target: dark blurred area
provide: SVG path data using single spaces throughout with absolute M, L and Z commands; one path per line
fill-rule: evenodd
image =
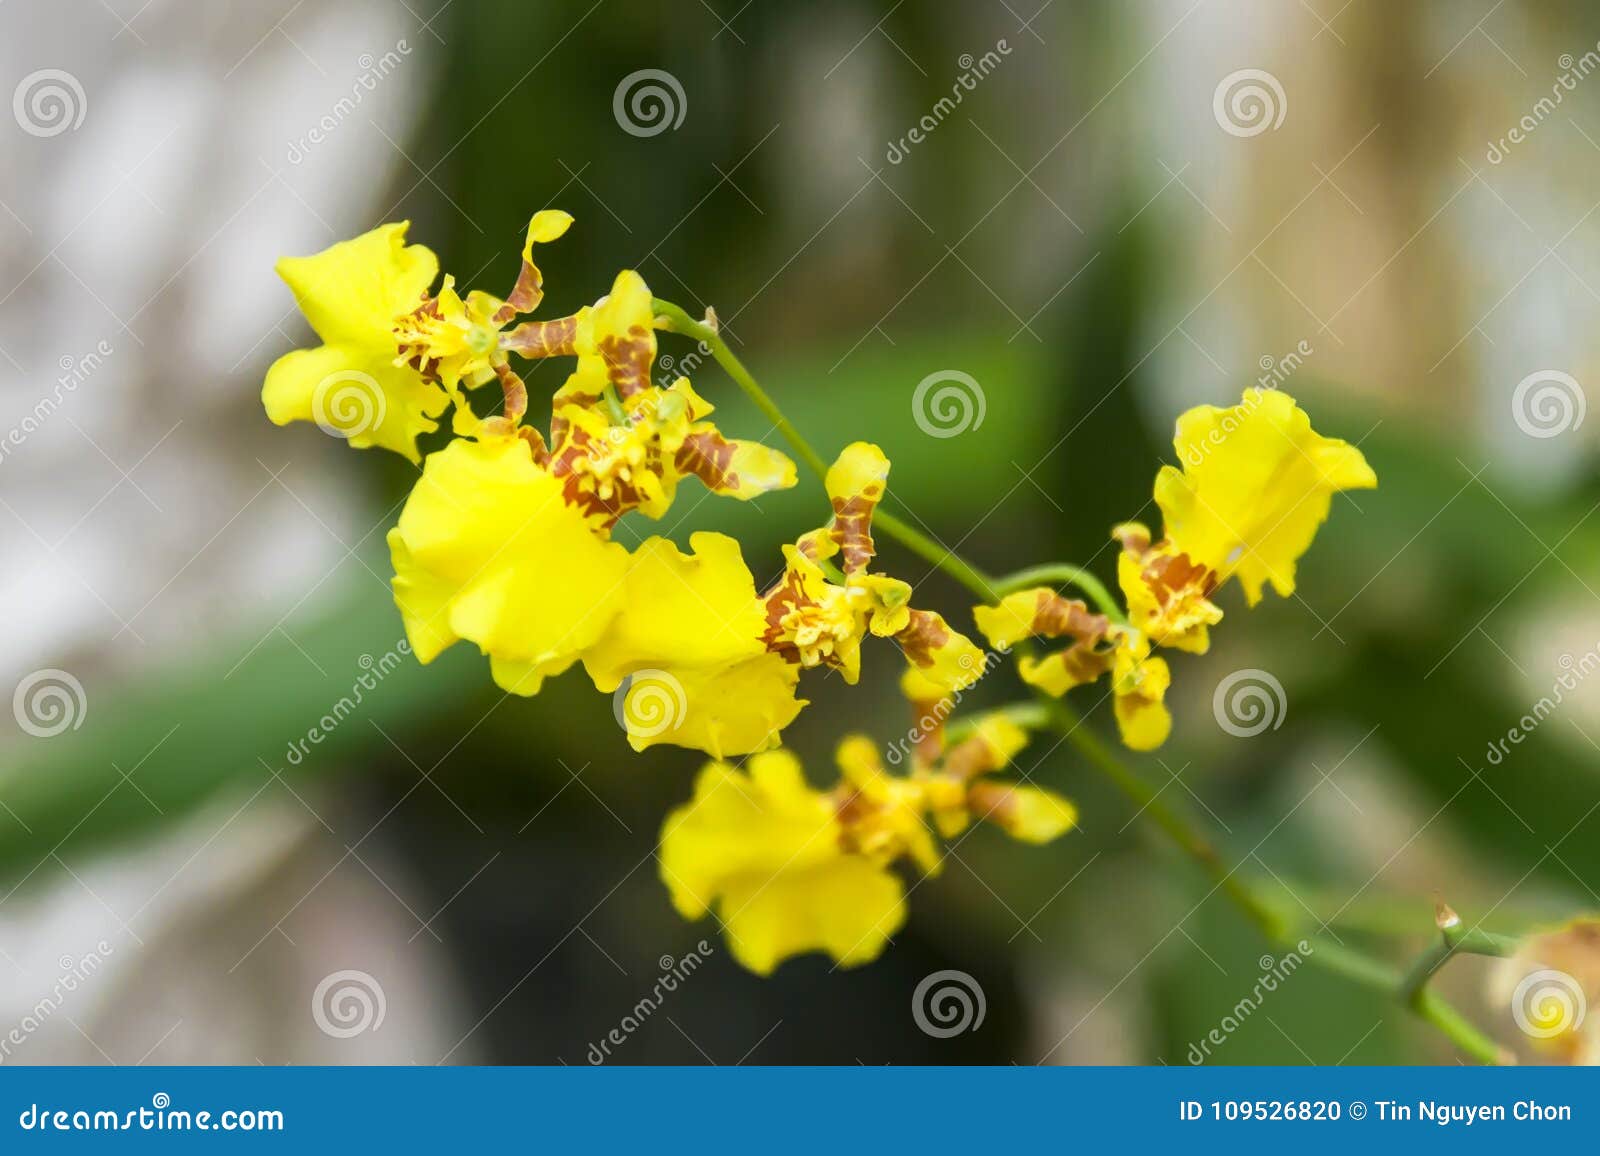
M 1173 656 L 1173 740 L 1132 764 L 1301 920 L 1401 961 L 1429 936 L 1435 895 L 1509 933 L 1600 903 L 1600 692 L 1584 684 L 1498 763 L 1484 754 L 1600 637 L 1600 490 L 1589 423 L 1529 431 L 1517 385 L 1542 371 L 1595 375 L 1600 80 L 1581 78 L 1550 114 L 1531 111 L 1600 39 L 1600 14 L 1580 3 L 1028 2 L 600 3 L 52 4 L 15 0 L 0 11 L 8 85 L 47 65 L 82 78 L 81 128 L 8 134 L 0 196 L 4 425 L 15 426 L 102 331 L 115 350 L 0 467 L 0 569 L 7 587 L 10 686 L 41 670 L 70 671 L 84 692 L 73 727 L 43 738 L 20 726 L 0 750 L 0 1029 L 33 1009 L 60 965 L 104 940 L 111 966 L 15 1052 L 15 1062 L 581 1063 L 673 964 L 709 943 L 706 963 L 612 1052 L 617 1063 L 1179 1063 L 1272 964 L 1248 923 L 1065 746 L 1038 739 L 1020 765 L 1080 805 L 1081 830 L 1040 849 L 980 829 L 911 892 L 912 919 L 876 963 L 847 971 L 810 956 L 757 979 L 726 956 L 714 922 L 683 923 L 657 877 L 656 838 L 704 757 L 662 746 L 638 756 L 579 670 L 527 700 L 505 697 L 465 643 L 425 669 L 408 660 L 302 760 L 287 752 L 401 635 L 382 538 L 417 474 L 399 456 L 353 452 L 309 426 L 273 429 L 258 404 L 265 366 L 310 336 L 270 263 L 399 218 L 467 285 L 509 289 L 530 213 L 559 206 L 578 224 L 541 254 L 551 317 L 596 299 L 624 267 L 694 314 L 714 305 L 728 340 L 825 456 L 867 437 L 894 461 L 888 507 L 992 573 L 1070 558 L 1113 580 L 1112 524 L 1159 518 L 1149 488 L 1184 407 L 1227 403 L 1302 347 L 1284 381 L 1324 433 L 1361 443 L 1381 488 L 1338 499 L 1289 599 L 1227 597 L 1211 654 Z M 1450 1062 L 1452 1052 L 1369 992 L 1308 969 L 1214 1050 L 1217 1063 Z M 714 528 L 738 535 L 760 581 L 781 571 L 779 547 L 826 516 L 822 490 L 804 475 L 796 489 L 748 503 L 680 501 L 661 525 L 623 523 L 621 540 Z M 786 740 L 820 776 L 849 730 L 889 741 L 911 723 L 884 644 L 856 688 L 819 677 Z M 1286 691 L 1282 726 L 1245 739 L 1218 727 L 1212 692 L 1240 668 L 1268 670 Z M 942 1039 L 918 1028 L 912 991 L 945 968 L 976 978 L 987 1000 L 982 1028 Z M 318 1029 L 318 982 L 344 969 L 382 981 L 383 1026 L 350 1039 Z M 917 383 L 951 369 L 981 384 L 983 422 L 939 438 L 912 420 Z M 642 69 L 666 72 L 681 86 L 682 123 L 640 136 L 615 111 L 622 81 Z M 1219 81 L 1251 68 L 1281 84 L 1282 124 L 1246 135 L 1215 109 Z M 881 535 L 883 564 L 963 630 L 971 599 Z M 1515 1035 L 1479 961 L 1461 961 L 1441 984 L 1491 1035 Z M 757 437 L 767 424 L 709 362 L 694 377 L 729 433 Z M 396 61 L 313 148 L 304 135 L 389 54 Z M 566 371 L 552 363 L 527 374 L 535 414 Z M 988 53 L 995 63 L 948 112 L 933 110 Z M 978 705 L 1022 696 L 1008 672 L 984 681 Z M 1537 127 L 1495 161 L 1492 145 L 1533 114 Z

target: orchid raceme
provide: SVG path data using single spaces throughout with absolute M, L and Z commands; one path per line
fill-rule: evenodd
M 416 437 L 433 431 L 450 398 L 442 387 L 412 366 L 397 363 L 396 324 L 424 299 L 438 272 L 438 261 L 430 249 L 405 243 L 408 221 L 383 226 L 310 257 L 281 259 L 275 266 L 323 344 L 316 348 L 295 350 L 278 359 L 268 372 L 261 396 L 268 415 L 279 426 L 297 420 L 314 422 L 358 448 L 380 446 L 419 462 Z
M 275 424 L 308 419 L 359 447 L 385 447 L 421 466 L 389 537 L 394 598 L 413 651 L 424 664 L 463 640 L 486 654 L 494 683 L 524 697 L 577 666 L 603 695 L 634 752 L 666 744 L 709 754 L 688 802 L 666 818 L 658 858 L 674 906 L 690 920 L 715 911 L 738 961 L 764 975 L 792 956 L 821 951 L 843 967 L 874 960 L 906 920 L 907 877 L 938 875 L 949 842 L 986 822 L 1025 844 L 1050 843 L 1077 826 L 1076 806 L 1028 774 L 1005 776 L 1036 730 L 1050 727 L 1104 764 L 1104 752 L 1060 724 L 1071 690 L 1100 683 L 1125 746 L 1150 751 L 1168 738 L 1170 669 L 1159 648 L 1203 654 L 1224 614 L 1215 597 L 1235 576 L 1253 606 L 1266 587 L 1292 594 L 1296 568 L 1338 492 L 1377 484 L 1359 449 L 1314 432 L 1306 415 L 1287 395 L 1253 388 L 1232 408 L 1198 407 L 1179 418 L 1175 446 L 1182 466 L 1162 468 L 1154 486 L 1163 536 L 1131 521 L 1114 529 L 1125 615 L 1097 578 L 1076 565 L 1047 565 L 995 585 L 963 559 L 883 510 L 891 462 L 878 444 L 850 439 L 830 465 L 816 453 L 721 341 L 713 312 L 700 321 L 656 298 L 636 270 L 616 272 L 603 295 L 567 315 L 537 318 L 546 290 L 533 250 L 564 235 L 573 219 L 554 209 L 530 218 L 516 281 L 504 298 L 442 277 L 432 251 L 407 242 L 402 222 L 277 265 L 322 345 L 286 353 L 267 372 L 262 401 Z M 829 507 L 823 524 L 758 560 L 734 536 L 694 529 L 684 486 L 745 502 L 798 484 L 795 460 L 760 440 L 732 437 L 713 422 L 714 404 L 684 375 L 656 384 L 659 329 L 699 338 L 821 483 Z M 812 786 L 782 738 L 808 704 L 801 691 L 833 675 L 852 687 L 872 668 L 872 638 L 898 646 L 901 690 L 920 721 L 886 759 L 873 739 L 854 733 L 838 743 L 833 786 Z M 988 654 L 879 564 L 875 526 L 985 600 L 972 617 L 995 651 Z M 1008 656 L 1035 700 L 952 720 L 966 692 Z M 571 359 L 536 422 L 514 360 Z M 1035 580 L 1043 574 L 1084 585 L 1096 607 Z

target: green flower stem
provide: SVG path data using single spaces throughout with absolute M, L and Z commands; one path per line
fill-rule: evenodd
M 827 464 L 731 351 L 712 325 L 693 319 L 684 309 L 670 302 L 657 298 L 652 301 L 652 309 L 657 318 L 665 321 L 667 330 L 698 340 L 711 351 L 713 357 L 780 432 L 797 456 L 820 478 L 826 476 Z
M 1214 890 L 1222 890 L 1272 943 L 1287 947 L 1298 946 L 1283 914 L 1238 875 L 1238 867 L 1227 867 L 1213 845 L 1112 752 L 1065 703 L 1039 695 L 1037 701 L 1005 708 L 1020 725 L 1052 726 L 1214 880 Z M 1434 1025 L 1464 1052 L 1485 1063 L 1501 1063 L 1504 1053 L 1426 985 L 1408 995 L 1403 985 L 1406 978 L 1376 959 L 1335 943 L 1319 942 L 1308 958 L 1351 979 L 1403 999 L 1416 1014 Z M 986 602 L 997 601 L 1001 591 L 1042 582 L 1069 582 L 1079 586 L 1109 613 L 1117 607 L 1100 581 L 1082 568 L 1065 564 L 1034 567 L 997 582 L 953 552 L 891 514 L 879 509 L 873 523 Z M 683 308 L 657 297 L 652 308 L 660 326 L 701 342 L 785 439 L 798 458 L 821 479 L 826 477 L 827 464 L 722 340 L 714 325 L 693 319 Z
M 1115 756 L 1102 740 L 1085 726 L 1075 711 L 1059 700 L 1048 700 L 1053 725 L 1108 779 L 1213 879 L 1216 888 L 1225 892 L 1269 940 L 1279 943 L 1288 942 L 1290 929 L 1278 911 L 1259 896 L 1238 874 L 1238 867 L 1228 868 L 1212 844 L 1175 810 L 1167 805 L 1149 785 Z
M 1030 567 L 996 579 L 995 590 L 1001 596 L 1036 586 L 1069 583 L 1077 586 L 1093 600 L 1100 611 L 1114 622 L 1125 624 L 1126 618 L 1121 608 L 1105 586 L 1096 575 L 1082 567 L 1067 563 L 1052 563 Z
M 828 467 L 824 459 L 790 421 L 726 344 L 712 325 L 692 319 L 679 305 L 657 298 L 652 307 L 657 318 L 665 321 L 667 329 L 701 342 L 715 359 L 779 432 L 799 459 L 820 479 L 825 479 Z M 880 508 L 874 515 L 874 525 L 964 586 L 985 603 L 997 600 L 994 584 L 983 572 L 896 516 Z

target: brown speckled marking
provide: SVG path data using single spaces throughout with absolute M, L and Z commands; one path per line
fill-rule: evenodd
M 784 639 L 782 619 L 795 610 L 815 603 L 804 595 L 801 577 L 792 570 L 786 570 L 783 576 L 762 598 L 765 623 L 762 641 L 768 651 L 777 654 L 796 665 L 800 665 L 800 656 L 797 648 Z
M 542 435 L 538 429 L 528 426 L 524 426 L 517 429 L 517 435 L 529 445 L 534 462 L 542 467 L 547 467 L 550 457 L 548 448 Z
M 862 494 L 843 499 L 833 498 L 834 522 L 830 533 L 840 548 L 844 571 L 849 574 L 864 570 L 875 556 L 875 545 L 870 532 L 872 515 L 882 486 L 873 485 Z
M 652 358 L 653 334 L 644 326 L 635 325 L 630 327 L 627 338 L 610 334 L 599 342 L 599 351 L 607 367 L 607 378 L 612 382 L 621 398 L 627 399 L 649 386 L 649 369 Z
M 1208 597 L 1216 585 L 1216 576 L 1205 567 L 1191 561 L 1185 553 L 1160 555 L 1150 560 L 1143 568 L 1143 577 L 1155 593 L 1159 603 L 1164 606 L 1171 602 L 1178 592 L 1198 587 L 1203 595 Z
M 496 325 L 503 325 L 519 314 L 531 313 L 543 299 L 542 275 L 537 266 L 529 259 L 522 262 L 517 279 L 505 303 L 494 315 L 493 320 Z
M 547 321 L 527 321 L 502 336 L 501 343 L 503 348 L 516 351 L 531 360 L 554 356 L 570 356 L 576 353 L 577 316 L 573 315 Z
M 912 609 L 908 626 L 894 636 L 908 660 L 918 667 L 926 668 L 935 664 L 934 653 L 948 644 L 951 638 L 951 632 L 936 613 Z
M 945 755 L 942 767 L 944 772 L 964 780 L 999 769 L 1004 764 L 995 757 L 995 753 L 988 743 L 978 736 L 974 735 L 958 744 Z
M 1034 634 L 1050 638 L 1072 637 L 1076 642 L 1091 646 L 1105 636 L 1110 626 L 1109 620 L 1105 615 L 1091 614 L 1082 600 L 1069 600 L 1051 591 L 1041 590 L 1038 595 L 1031 627 Z
M 675 464 L 680 471 L 691 474 L 701 479 L 708 488 L 714 491 L 735 491 L 739 485 L 739 476 L 729 468 L 737 449 L 735 444 L 726 440 L 716 430 L 702 430 L 688 434 L 676 455 Z
M 526 412 L 528 397 L 525 385 L 517 374 L 503 361 L 493 367 L 502 386 L 504 401 L 504 417 L 513 424 L 518 423 Z

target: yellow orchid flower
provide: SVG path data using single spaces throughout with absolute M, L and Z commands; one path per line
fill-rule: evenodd
M 668 817 L 661 836 L 662 876 L 680 913 L 693 920 L 715 907 L 736 959 L 763 976 L 789 956 L 823 950 L 844 967 L 875 959 L 905 918 L 903 887 L 890 867 L 904 861 L 928 878 L 939 874 L 943 859 L 931 821 L 946 839 L 959 834 L 973 818 L 990 820 L 1021 841 L 1044 844 L 1075 826 L 1077 813 L 1068 801 L 1041 787 L 992 781 L 985 776 L 1004 767 L 1028 741 L 1025 731 L 998 713 L 980 718 L 967 738 L 945 752 L 941 736 L 931 757 L 917 759 L 909 775 L 888 774 L 877 746 L 863 735 L 846 736 L 836 751 L 841 780 L 829 793 L 809 787 L 793 754 L 780 749 L 754 755 L 743 772 L 717 761 L 702 770 L 691 802 Z M 908 691 L 942 693 L 914 667 L 905 681 Z
M 1309 416 L 1281 391 L 1252 387 L 1245 390 L 1240 404 L 1227 408 L 1197 406 L 1179 417 L 1173 444 L 1183 467 L 1163 466 L 1153 488 L 1170 548 L 1215 575 L 1215 586 L 1237 575 L 1251 607 L 1258 603 L 1267 582 L 1284 598 L 1295 590 L 1295 565 L 1328 515 L 1333 494 L 1345 490 L 1376 487 L 1377 478 L 1359 449 L 1341 440 L 1324 437 L 1311 429 Z
M 911 749 L 910 787 L 921 792 L 923 801 L 940 834 L 948 840 L 963 832 L 973 818 L 993 822 L 1019 841 L 1039 844 L 1050 842 L 1076 825 L 1077 809 L 1060 795 L 1039 786 L 996 781 L 986 777 L 1008 766 L 1028 743 L 1027 731 L 1001 712 L 977 717 L 967 738 L 948 746 L 943 721 L 949 710 L 940 707 L 949 700 L 939 686 L 912 666 L 902 678 L 901 687 L 918 715 L 917 742 Z M 870 750 L 871 765 L 881 772 L 875 747 Z M 867 751 L 858 751 L 857 758 L 867 759 Z
M 1003 651 L 1029 638 L 1068 639 L 1067 645 L 1040 657 L 1025 655 L 1018 660 L 1018 671 L 1024 681 L 1058 698 L 1072 688 L 1095 681 L 1111 667 L 1111 651 L 1105 644 L 1111 624 L 1105 616 L 1090 612 L 1083 600 L 1067 599 L 1046 586 L 1009 593 L 996 606 L 978 606 L 973 609 L 974 620 L 991 645 Z
M 679 377 L 667 390 L 651 385 L 634 391 L 618 404 L 617 414 L 601 403 L 605 386 L 597 360 L 581 358 L 578 369 L 553 399 L 551 470 L 564 481 L 569 501 L 583 508 L 598 528 L 606 529 L 632 509 L 657 520 L 668 511 L 681 478 L 695 475 L 713 492 L 746 500 L 777 489 L 792 487 L 796 481 L 795 464 L 785 455 L 758 442 L 726 439 L 707 418 L 715 408 L 694 390 L 688 378 Z
M 416 437 L 437 430 L 437 419 L 453 398 L 470 419 L 460 387 L 471 388 L 498 377 L 505 391 L 507 415 L 514 422 L 526 408 L 526 390 L 507 362 L 500 329 L 519 314 L 533 310 L 542 298 L 542 279 L 530 256 L 533 243 L 558 238 L 573 220 L 563 212 L 546 209 L 532 218 L 516 288 L 506 301 L 475 290 L 463 298 L 448 275 L 435 296 L 428 295 L 439 268 L 432 251 L 404 241 L 409 222 L 386 224 L 310 257 L 281 259 L 276 267 L 324 345 L 284 355 L 269 370 L 262 393 L 269 418 L 278 424 L 308 419 L 360 449 L 379 445 L 419 462 Z
M 717 758 L 747 754 L 777 745 L 779 734 L 807 703 L 795 697 L 799 669 L 763 647 L 761 605 L 737 542 L 721 534 L 701 532 L 690 536 L 691 554 L 684 554 L 669 540 L 651 537 L 630 556 L 619 610 L 606 633 L 583 654 L 584 666 L 600 692 L 619 692 L 618 717 L 636 751 L 661 742 L 703 750 Z
M 829 526 L 806 535 L 785 550 L 786 566 L 783 577 L 766 595 L 766 646 L 803 667 L 831 666 L 851 685 L 859 679 L 861 642 L 868 633 L 896 640 L 911 663 L 952 690 L 981 678 L 984 653 L 968 639 L 951 628 L 939 614 L 910 607 L 911 587 L 902 581 L 867 571 L 876 551 L 870 532 L 872 515 L 885 490 L 889 462 L 877 445 L 857 441 L 846 448 L 828 471 L 824 482 L 835 513 Z M 842 583 L 833 579 L 822 565 L 837 555 L 842 562 Z
M 418 306 L 438 273 L 438 260 L 428 248 L 404 242 L 409 222 L 387 224 L 309 257 L 283 257 L 275 269 L 292 290 L 299 307 L 324 344 L 287 353 L 270 366 L 262 391 L 263 404 L 272 422 L 311 421 L 357 448 L 382 447 L 419 462 L 415 438 L 438 428 L 435 420 L 449 404 L 445 390 L 412 367 L 396 365 L 395 320 Z
M 534 329 L 551 335 L 550 323 L 529 323 L 516 330 L 517 340 L 502 330 L 519 315 L 534 311 L 543 300 L 543 276 L 533 260 L 533 245 L 559 239 L 570 227 L 574 218 L 560 210 L 541 210 L 530 220 L 522 253 L 522 265 L 510 296 L 504 300 L 474 289 L 463 299 L 455 290 L 454 278 L 447 276 L 439 292 L 396 321 L 394 331 L 399 363 L 410 366 L 429 379 L 441 382 L 456 406 L 455 433 L 475 434 L 477 425 L 463 392 L 498 378 L 503 388 L 505 418 L 514 425 L 526 411 L 526 386 L 509 365 L 506 351 L 514 349 L 525 357 L 536 356 L 527 339 Z
M 1172 720 L 1163 702 L 1171 675 L 1165 660 L 1150 654 L 1151 641 L 1143 630 L 1111 622 L 1107 616 L 1091 613 L 1083 601 L 1064 597 L 1046 586 L 1011 593 L 994 606 L 976 606 L 972 612 L 980 630 L 997 649 L 1007 649 L 1030 638 L 1068 639 L 1067 645 L 1038 657 L 1027 653 L 1018 659 L 1018 673 L 1024 681 L 1057 698 L 1074 688 L 1094 682 L 1110 670 L 1114 711 L 1124 743 L 1134 750 L 1152 750 L 1164 743 Z
M 388 540 L 395 569 L 394 591 L 413 650 L 424 664 L 459 639 L 475 642 L 490 658 L 494 680 L 506 690 L 525 695 L 537 694 L 544 678 L 567 670 L 607 629 L 621 605 L 628 558 L 625 548 L 595 535 L 580 512 L 564 500 L 560 483 L 534 461 L 533 448 L 521 437 L 500 434 L 473 441 L 460 438 L 429 458 Z
M 1118 558 L 1118 581 L 1126 601 L 1129 621 L 1147 635 L 1154 644 L 1203 655 L 1209 649 L 1209 627 L 1221 621 L 1224 612 L 1208 599 L 1217 581 L 1216 573 L 1198 564 L 1168 543 L 1151 545 L 1149 529 L 1139 523 L 1125 523 L 1114 528 L 1111 535 L 1122 543 L 1123 551 Z
M 786 750 L 754 754 L 742 771 L 719 761 L 708 764 L 699 774 L 691 802 L 668 815 L 660 839 L 661 876 L 680 915 L 695 921 L 714 908 L 735 959 L 755 973 L 768 976 L 785 958 L 812 951 L 824 951 L 842 966 L 854 966 L 874 960 L 905 919 L 904 886 L 888 865 L 899 848 L 880 841 L 870 853 L 853 845 L 836 796 L 807 786 L 798 760 Z

